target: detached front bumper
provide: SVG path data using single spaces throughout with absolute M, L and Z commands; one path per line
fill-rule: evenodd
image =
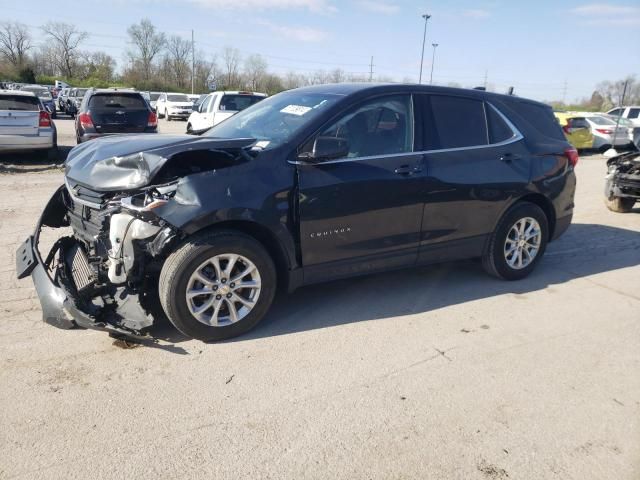
M 119 325 L 119 321 L 130 315 L 142 325 L 150 326 L 152 322 L 139 305 L 137 295 L 129 295 L 129 300 L 135 300 L 138 308 L 131 308 L 131 301 L 124 301 L 127 311 L 120 310 L 121 305 L 115 305 L 110 309 L 96 306 L 83 300 L 77 292 L 75 279 L 88 271 L 88 264 L 75 261 L 83 255 L 78 242 L 74 237 L 64 236 L 56 241 L 44 261 L 38 248 L 42 226 L 55 228 L 64 227 L 64 202 L 62 197 L 65 186 L 61 186 L 53 195 L 39 220 L 33 235 L 29 236 L 16 252 L 16 272 L 19 280 L 31 276 L 42 308 L 43 320 L 52 326 L 63 329 L 81 328 L 94 329 L 134 337 L 141 336 L 138 330 Z M 73 252 L 73 262 L 66 262 L 69 252 Z

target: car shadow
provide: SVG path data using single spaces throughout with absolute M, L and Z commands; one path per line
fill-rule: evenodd
M 14 153 L 8 153 L 0 154 L 0 173 L 22 173 L 43 172 L 49 170 L 59 169 L 65 161 L 72 147 L 59 145 L 58 148 L 58 157 L 54 160 L 50 160 L 44 155 L 36 152 Z
M 295 333 L 364 321 L 389 319 L 394 317 L 429 312 L 484 298 L 508 294 L 522 295 L 583 277 L 633 266 L 640 264 L 640 234 L 636 231 L 594 224 L 575 224 L 558 240 L 550 244 L 545 256 L 532 274 L 525 279 L 515 282 L 502 281 L 486 275 L 479 261 L 467 261 L 420 267 L 305 287 L 290 295 L 279 295 L 267 316 L 254 331 L 228 341 L 233 342 Z

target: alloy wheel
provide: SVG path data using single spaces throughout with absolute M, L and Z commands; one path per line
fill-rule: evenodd
M 542 241 L 542 230 L 537 220 L 531 217 L 526 217 L 520 219 L 512 226 L 507 235 L 504 246 L 504 253 L 505 259 L 509 267 L 518 270 L 525 268 L 532 263 L 538 254 Z
M 200 322 L 206 325 L 215 327 L 233 324 L 245 318 L 255 307 L 261 292 L 261 281 L 260 274 L 256 266 L 247 258 L 238 254 L 225 253 L 210 258 L 198 266 L 189 278 L 185 294 L 188 308 L 191 314 Z

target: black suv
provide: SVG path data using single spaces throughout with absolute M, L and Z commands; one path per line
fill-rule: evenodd
M 157 133 L 157 116 L 140 92 L 132 90 L 112 89 L 91 89 L 86 93 L 78 111 L 75 122 L 76 139 L 78 144 L 88 140 L 107 135 L 126 133 Z
M 570 225 L 574 204 L 576 152 L 567 142 L 549 106 L 529 100 L 479 91 L 414 85 L 339 84 L 304 88 L 281 93 L 246 109 L 198 137 L 158 135 L 97 140 L 72 149 L 66 164 L 65 182 L 49 201 L 34 233 L 20 248 L 16 257 L 19 278 L 32 274 L 47 322 L 62 328 L 78 326 L 107 330 L 118 334 L 141 335 L 163 311 L 182 333 L 203 340 L 218 340 L 242 334 L 256 325 L 268 311 L 278 285 L 290 291 L 302 285 L 420 264 L 479 257 L 489 274 L 511 281 L 527 276 L 543 256 L 547 243 L 561 235 Z M 40 232 L 42 227 L 72 227 L 73 235 L 62 237 L 44 258 L 37 250 Z

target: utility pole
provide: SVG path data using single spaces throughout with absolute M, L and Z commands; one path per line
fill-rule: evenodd
M 195 49 L 194 34 L 194 30 L 192 29 L 192 62 L 191 83 L 191 94 L 194 94 L 195 68 Z
M 430 84 L 432 84 L 433 78 L 434 65 L 436 48 L 440 44 L 434 43 L 432 44 L 433 50 L 433 51 L 431 67 Z
M 566 98 L 568 83 L 567 85 L 567 81 L 565 78 L 563 89 L 563 95 L 562 100 L 563 106 L 566 102 Z
M 419 80 L 419 84 L 423 83 L 422 82 L 423 63 L 426 38 L 427 24 L 429 18 L 431 18 L 431 15 L 425 14 L 423 14 L 422 17 L 425 20 L 423 38 L 422 48 L 421 59 L 420 69 Z
M 485 70 L 484 81 L 483 85 L 486 91 L 487 86 L 488 74 L 488 70 Z
M 371 56 L 370 67 L 369 78 L 369 82 L 372 82 L 373 78 L 373 66 L 374 68 L 373 60 L 373 56 Z

